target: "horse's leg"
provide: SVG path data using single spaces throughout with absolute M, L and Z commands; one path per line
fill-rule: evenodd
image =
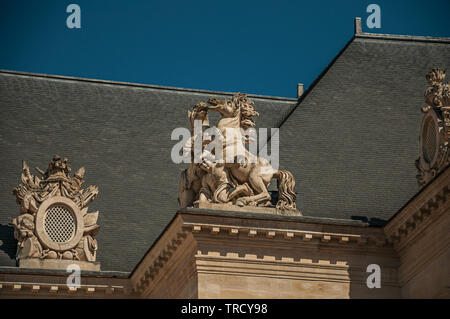
M 198 200 L 194 201 L 194 205 L 197 205 L 201 202 L 209 202 L 212 200 L 212 196 L 213 194 L 211 190 L 211 185 L 210 181 L 211 177 L 210 175 L 203 175 L 201 183 L 201 187 L 199 191 L 199 195 Z
M 230 200 L 228 201 L 233 201 L 233 199 L 239 196 L 249 196 L 253 194 L 253 192 L 251 188 L 248 184 L 249 183 L 245 183 L 240 185 L 239 185 L 230 193 L 228 199 Z
M 256 206 L 261 203 L 266 203 L 264 202 L 270 201 L 271 197 L 269 192 L 268 192 L 266 184 L 263 177 L 256 175 L 258 174 L 251 173 L 249 177 L 249 181 L 253 189 L 255 194 L 254 196 L 250 196 L 239 198 L 236 202 L 237 205 L 246 205 L 250 204 L 252 206 Z

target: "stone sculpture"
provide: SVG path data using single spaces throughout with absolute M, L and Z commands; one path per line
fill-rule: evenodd
M 423 187 L 430 181 L 450 163 L 450 150 L 449 146 L 450 138 L 450 83 L 444 83 L 445 75 L 445 71 L 438 68 L 434 68 L 426 76 L 429 86 L 425 91 L 424 97 L 426 106 L 421 108 L 424 115 L 422 122 L 419 140 L 420 143 L 419 156 L 415 163 L 418 170 L 417 178 L 419 187 Z
M 276 212 L 280 214 L 300 215 L 295 203 L 296 195 L 294 190 L 295 184 L 294 178 L 290 172 L 283 170 L 277 170 L 272 167 L 269 161 L 248 151 L 245 146 L 251 137 L 245 133 L 247 129 L 255 126 L 254 117 L 259 115 L 255 110 L 252 102 L 246 94 L 236 93 L 231 100 L 209 99 L 207 103 L 202 102 L 195 105 L 192 110 L 187 113 L 191 129 L 191 137 L 185 147 L 185 151 L 192 157 L 188 168 L 182 172 L 179 188 L 179 195 L 178 199 L 181 207 L 194 206 L 200 206 L 205 203 L 220 204 L 237 207 L 272 207 L 270 194 L 268 190 L 269 184 L 273 178 L 278 179 L 278 201 L 276 205 Z M 194 127 L 194 121 L 200 121 L 205 129 L 209 127 L 208 111 L 216 111 L 222 116 L 215 128 L 214 139 L 203 139 L 204 134 L 203 129 L 197 132 Z M 219 143 L 220 152 L 211 152 L 207 146 L 212 143 Z M 200 161 L 195 161 L 196 151 L 195 144 L 201 141 L 199 154 Z M 234 158 L 229 154 L 236 155 Z M 231 156 L 232 161 L 228 161 Z
M 97 197 L 98 189 L 95 185 L 82 189 L 85 168 L 81 168 L 71 177 L 71 169 L 68 163 L 68 159 L 55 155 L 46 170 L 36 169 L 42 176 L 40 178 L 31 174 L 28 164 L 24 161 L 21 175 L 22 183 L 13 189 L 13 193 L 16 197 L 16 201 L 20 206 L 20 216 L 14 218 L 12 223 L 15 229 L 14 235 L 18 242 L 16 258 L 20 261 L 27 259 L 57 259 L 94 262 L 96 260 L 97 242 L 93 237 L 98 233 L 99 227 L 97 223 L 98 211 L 89 213 L 87 205 Z

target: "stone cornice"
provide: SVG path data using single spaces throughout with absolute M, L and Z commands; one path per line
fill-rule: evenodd
M 273 278 L 288 279 L 296 279 L 321 280 L 341 282 L 350 282 L 349 272 L 348 274 L 349 266 L 345 263 L 332 264 L 323 262 L 319 264 L 304 260 L 294 263 L 293 260 L 287 259 L 278 260 L 271 258 L 257 259 L 255 255 L 254 261 L 247 256 L 245 259 L 231 256 L 222 257 L 209 253 L 207 254 L 200 254 L 196 255 L 198 273 L 239 275 L 242 276 L 252 276 L 256 277 L 263 276 L 269 276 Z
M 277 259 L 272 256 L 265 256 L 259 259 L 256 255 L 243 258 L 230 254 L 223 256 L 213 252 L 203 253 L 199 252 L 196 256 L 197 269 L 197 273 L 239 276 L 266 277 L 283 279 L 317 281 L 366 284 L 366 268 L 360 267 L 356 265 L 351 265 L 346 261 L 336 261 L 332 262 L 325 260 L 314 261 L 310 259 L 306 259 L 294 260 L 293 258 L 285 257 Z M 384 279 L 384 285 L 397 287 L 398 285 L 393 276 L 387 276 Z M 383 265 L 386 272 L 392 271 L 396 267 Z
M 69 287 L 65 284 L 42 283 L 30 281 L 23 282 L 19 281 L 0 281 L 0 296 L 5 295 L 9 295 L 14 296 L 14 294 L 26 295 L 27 294 L 32 294 L 40 296 L 49 294 L 54 295 L 61 295 L 83 297 L 109 295 L 116 295 L 122 298 L 130 294 L 130 293 L 126 286 L 122 285 L 82 285 L 79 287 Z
M 66 270 L 60 269 L 26 268 L 13 267 L 5 266 L 0 268 L 0 277 L 2 274 L 17 275 L 24 275 L 47 276 L 54 276 L 59 277 L 67 275 Z M 130 272 L 114 271 L 93 271 L 81 270 L 81 278 L 114 278 L 125 279 L 130 277 Z
M 132 273 L 131 278 L 131 282 L 134 292 L 141 294 L 150 284 L 150 283 L 156 279 L 160 271 L 183 243 L 187 237 L 187 233 L 182 230 L 182 220 L 178 215 L 171 223 L 166 230 L 153 246 L 150 249 Z
M 449 206 L 450 190 L 450 168 L 448 168 L 430 183 L 418 194 L 400 211 L 385 225 L 384 230 L 387 236 L 388 242 L 392 243 L 397 250 L 401 250 L 412 241 L 414 241 L 429 224 L 438 218 L 438 215 L 445 213 Z
M 181 213 L 183 216 L 183 230 L 198 235 L 219 235 L 223 237 L 237 237 L 257 240 L 258 239 L 287 242 L 298 241 L 304 243 L 317 245 L 319 243 L 322 245 L 370 245 L 380 247 L 388 244 L 381 228 L 371 227 L 358 221 L 348 221 L 348 224 L 341 221 L 334 222 L 327 219 L 322 221 L 317 219 L 311 220 L 303 217 L 281 216 L 254 214 L 245 214 L 221 212 L 208 212 L 186 211 Z
M 240 234 L 249 238 L 265 238 L 269 239 L 290 241 L 294 239 L 307 243 L 336 244 L 352 244 L 365 245 L 372 243 L 381 246 L 385 244 L 383 238 L 361 234 L 336 233 L 315 231 L 306 231 L 289 229 L 269 228 L 252 227 L 238 226 L 220 225 L 200 223 L 190 223 L 188 222 L 184 224 L 184 229 L 195 234 L 206 234 L 221 235 L 229 237 L 234 237 Z
M 132 297 L 132 293 L 128 276 L 122 275 L 118 277 L 98 274 L 81 272 L 80 283 L 80 287 L 68 287 L 67 280 L 70 274 L 64 271 L 55 270 L 51 274 L 51 270 L 27 269 L 3 269 L 0 273 L 0 298 L 32 297 L 45 298 L 57 296 L 67 298 L 67 297 L 86 298 L 94 297 L 97 298 L 127 298 Z

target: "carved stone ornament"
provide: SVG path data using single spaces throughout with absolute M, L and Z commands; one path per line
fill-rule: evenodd
M 445 75 L 445 71 L 437 68 L 435 68 L 426 75 L 429 86 L 424 93 L 426 106 L 422 108 L 423 117 L 421 127 L 419 141 L 419 157 L 416 161 L 416 166 L 418 170 L 417 178 L 419 187 L 423 187 L 430 181 L 450 163 L 450 151 L 449 147 L 450 137 L 450 87 L 449 83 L 444 83 Z
M 289 171 L 273 169 L 269 161 L 250 152 L 245 148 L 252 136 L 246 134 L 247 130 L 255 126 L 254 117 L 259 115 L 255 110 L 252 102 L 246 94 L 237 93 L 229 100 L 209 99 L 207 103 L 203 102 L 197 104 L 187 113 L 191 129 L 191 137 L 184 147 L 185 154 L 190 154 L 191 160 L 188 168 L 182 172 L 180 181 L 178 201 L 181 207 L 192 206 L 202 208 L 241 211 L 248 211 L 292 215 L 301 215 L 295 204 L 296 195 L 294 190 L 295 182 L 293 175 Z M 269 184 L 273 178 L 278 179 L 278 201 L 275 207 L 271 203 L 271 196 L 268 190 Z M 209 128 L 208 111 L 217 111 L 221 116 L 217 126 Z M 214 138 L 203 139 L 206 133 L 206 129 L 215 131 Z M 195 154 L 198 150 L 198 143 L 200 139 L 200 160 L 194 160 Z M 194 122 L 201 123 L 202 128 L 198 131 L 194 128 Z M 230 162 L 226 156 L 230 154 L 231 159 L 235 154 L 239 154 Z M 209 147 L 215 143 L 214 152 Z M 233 138 L 227 138 L 227 134 L 233 134 Z
M 16 197 L 16 201 L 20 206 L 20 216 L 14 218 L 12 223 L 15 229 L 14 236 L 18 241 L 17 254 L 16 258 L 20 261 L 32 259 L 74 260 L 92 262 L 96 261 L 97 242 L 93 237 L 98 233 L 99 227 L 97 223 L 98 211 L 89 214 L 87 204 L 96 198 L 99 189 L 95 186 L 90 186 L 84 189 L 81 188 L 85 171 L 84 167 L 80 168 L 74 175 L 70 176 L 71 169 L 68 163 L 68 159 L 55 155 L 51 161 L 46 171 L 35 168 L 41 174 L 41 178 L 32 175 L 26 162 L 24 161 L 21 175 L 22 183 L 13 189 L 13 193 Z

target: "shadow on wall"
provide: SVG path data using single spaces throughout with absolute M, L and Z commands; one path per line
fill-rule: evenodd
M 12 226 L 0 224 L 0 252 L 2 252 L 9 256 L 12 259 L 14 259 L 16 255 L 17 245 L 17 241 L 14 237 L 14 229 Z

